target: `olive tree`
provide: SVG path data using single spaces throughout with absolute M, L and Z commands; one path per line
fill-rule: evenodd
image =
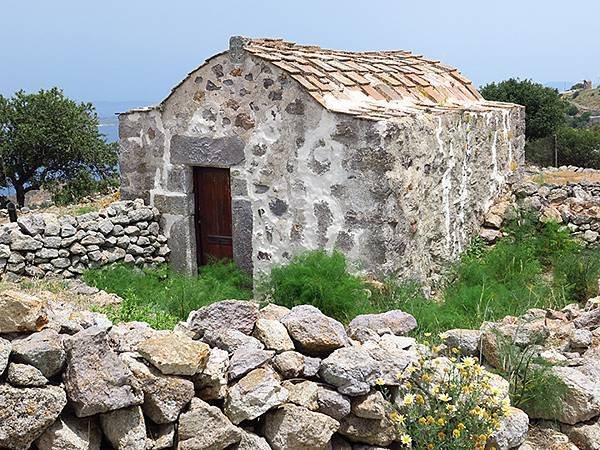
M 114 173 L 117 162 L 117 145 L 105 142 L 98 128 L 98 118 L 91 103 L 78 103 L 66 97 L 60 89 L 54 88 L 30 94 L 20 91 L 10 98 L 6 98 L 0 95 L 0 185 L 14 187 L 18 204 L 23 207 L 26 192 L 53 183 L 66 183 L 85 173 L 98 178 Z

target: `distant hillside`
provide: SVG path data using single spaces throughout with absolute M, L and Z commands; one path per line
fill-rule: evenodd
M 582 112 L 589 112 L 593 115 L 600 115 L 600 88 L 591 89 L 568 91 L 563 94 L 563 98 L 564 98 L 573 104 Z

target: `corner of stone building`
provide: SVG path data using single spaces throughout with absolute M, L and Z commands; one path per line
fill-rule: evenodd
M 233 63 L 238 64 L 242 62 L 245 56 L 244 46 L 248 43 L 250 39 L 246 37 L 242 36 L 232 36 L 230 39 L 229 54 L 230 58 Z

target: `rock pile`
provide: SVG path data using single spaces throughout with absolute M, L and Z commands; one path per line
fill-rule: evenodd
M 526 210 L 535 211 L 542 222 L 552 220 L 567 226 L 574 236 L 579 238 L 587 244 L 600 244 L 600 171 L 567 167 L 558 169 L 550 168 L 542 170 L 531 171 L 528 175 L 510 185 L 508 194 L 499 199 L 489 210 L 485 217 L 480 234 L 486 241 L 493 242 L 503 235 L 500 229 L 504 220 L 513 217 L 516 210 Z M 554 182 L 551 175 L 565 173 L 580 181 Z M 581 181 L 576 177 L 580 173 L 595 175 L 590 181 Z
M 413 317 L 400 311 L 357 317 L 348 328 L 311 306 L 298 306 L 290 310 L 272 304 L 260 310 L 257 303 L 231 300 L 219 302 L 191 313 L 174 331 L 158 331 L 141 322 L 113 325 L 102 314 L 87 312 L 76 313 L 19 292 L 2 291 L 0 299 L 0 391 L 0 448 L 22 450 L 32 447 L 41 450 L 114 448 L 120 450 L 177 448 L 183 450 L 218 449 L 257 450 L 304 450 L 308 449 L 355 450 L 398 448 L 398 433 L 389 418 L 388 405 L 375 385 L 397 386 L 403 381 L 397 377 L 418 356 L 416 340 L 402 335 L 417 326 Z M 520 413 L 494 436 L 497 447 L 504 449 L 520 445 L 527 432 L 527 417 Z M 507 383 L 495 375 L 502 386 Z
M 169 253 L 165 238 L 160 232 L 158 210 L 144 205 L 143 201 L 138 199 L 134 201 L 122 201 L 113 203 L 103 211 L 89 213 L 78 216 L 58 216 L 46 213 L 22 215 L 16 223 L 0 225 L 0 275 L 5 274 L 9 276 L 22 275 L 34 277 L 42 277 L 50 274 L 70 278 L 82 273 L 87 268 L 122 261 L 138 265 L 162 263 Z
M 487 363 L 498 369 L 502 369 L 505 362 L 502 347 L 507 343 L 528 351 L 534 366 L 544 359 L 551 367 L 551 372 L 566 389 L 560 409 L 547 407 L 538 411 L 527 411 L 536 431 L 523 445 L 522 450 L 545 448 L 594 450 L 600 447 L 600 296 L 589 300 L 584 308 L 576 304 L 569 305 L 560 311 L 537 309 L 531 309 L 519 318 L 509 316 L 498 322 L 483 324 L 480 330 L 451 330 L 443 334 L 446 345 L 457 348 L 465 355 L 480 354 Z M 548 437 L 545 441 L 540 438 L 544 435 Z

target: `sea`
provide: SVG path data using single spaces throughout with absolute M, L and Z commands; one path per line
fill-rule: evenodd
M 152 101 L 96 101 L 91 103 L 93 103 L 99 118 L 99 131 L 104 135 L 106 142 L 114 142 L 118 141 L 118 113 L 127 111 L 134 108 L 138 108 L 152 105 L 156 103 Z

